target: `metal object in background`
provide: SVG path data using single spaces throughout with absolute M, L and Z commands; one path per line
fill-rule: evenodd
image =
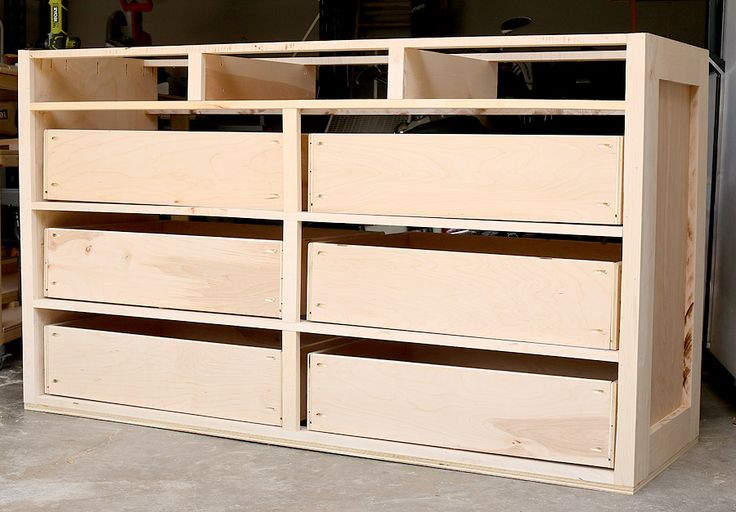
M 153 42 L 150 34 L 143 30 L 143 13 L 152 11 L 153 7 L 153 0 L 120 0 L 120 5 L 123 11 L 129 15 L 132 44 L 134 46 L 150 46 Z
M 713 0 L 708 4 L 715 28 L 723 27 L 723 34 L 710 34 L 709 41 L 718 45 L 723 42 L 723 54 L 718 48 L 711 48 L 712 66 L 720 76 L 715 78 L 714 117 L 714 142 L 711 204 L 710 243 L 710 290 L 706 313 L 707 325 L 706 340 L 712 353 L 731 374 L 736 376 L 736 260 L 733 255 L 736 251 L 736 238 L 733 233 L 736 208 L 736 145 L 727 143 L 736 137 L 736 3 Z M 726 10 L 718 14 L 718 7 Z

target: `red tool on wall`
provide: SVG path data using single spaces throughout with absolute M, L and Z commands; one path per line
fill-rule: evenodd
M 120 0 L 121 9 L 126 13 L 130 13 L 130 18 L 131 36 L 134 46 L 150 46 L 152 43 L 151 35 L 143 30 L 143 13 L 152 11 L 153 7 L 153 0 L 144 0 L 140 1 L 134 0 Z

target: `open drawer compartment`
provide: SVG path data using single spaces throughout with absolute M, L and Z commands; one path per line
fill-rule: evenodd
M 343 243 L 309 243 L 308 318 L 312 321 L 546 343 L 602 349 L 617 349 L 619 311 L 621 244 L 592 242 L 458 235 L 411 232 L 364 241 L 357 239 Z
M 283 207 L 283 146 L 281 133 L 252 133 L 108 130 L 46 130 L 44 146 L 44 199 L 89 202 L 248 209 L 280 211 Z
M 280 226 L 254 225 L 227 223 L 162 221 L 75 228 L 46 228 L 45 233 L 45 297 L 187 310 L 271 317 L 281 317 L 282 231 Z M 305 244 L 310 240 L 345 240 L 362 233 L 357 231 L 325 229 L 304 229 Z
M 44 330 L 46 393 L 83 399 L 281 426 L 282 383 L 281 378 L 281 331 L 274 331 L 134 318 L 98 316 L 59 324 L 46 326 Z M 302 346 L 302 360 L 306 362 L 306 351 L 324 347 L 325 338 L 307 336 Z M 306 397 L 303 395 L 302 418 L 306 416 Z
M 474 451 L 613 468 L 616 406 L 616 365 L 607 363 L 443 347 L 360 340 L 338 348 L 309 354 L 309 429 L 318 431 Z
M 618 136 L 543 135 L 394 134 L 311 134 L 309 136 L 310 212 L 438 217 L 602 224 L 621 224 L 621 202 L 623 137 Z

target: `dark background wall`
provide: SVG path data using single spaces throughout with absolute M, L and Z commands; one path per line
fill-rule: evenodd
M 235 42 L 301 39 L 319 11 L 319 0 L 154 0 L 154 10 L 144 16 L 144 27 L 152 36 L 154 44 L 194 44 L 210 42 Z M 502 20 L 518 16 L 530 16 L 534 22 L 519 33 L 564 33 L 627 32 L 631 30 L 628 0 L 449 0 L 449 27 L 456 35 L 498 35 Z M 705 40 L 706 0 L 639 0 L 638 5 L 638 30 L 651 32 L 702 46 Z M 84 47 L 104 46 L 106 18 L 120 6 L 118 0 L 70 0 L 70 34 L 81 37 Z M 28 0 L 28 20 L 29 40 L 41 40 L 38 16 L 48 17 L 46 2 Z M 311 38 L 318 38 L 316 30 Z
M 152 34 L 153 44 L 195 44 L 213 42 L 235 42 L 301 39 L 319 11 L 319 0 L 154 0 L 154 10 L 144 16 L 144 29 Z M 531 34 L 630 32 L 630 0 L 427 0 L 447 3 L 446 26 L 451 35 L 499 35 L 502 21 L 513 17 L 529 16 L 534 22 L 517 33 Z M 638 0 L 638 31 L 647 31 L 700 46 L 705 44 L 706 0 Z M 84 47 L 104 46 L 107 17 L 120 7 L 118 0 L 69 0 L 70 34 L 81 38 Z M 45 37 L 43 23 L 48 21 L 48 0 L 27 0 L 26 32 L 29 45 L 42 44 Z M 7 0 L 0 0 L 0 14 L 6 22 L 6 33 L 11 17 L 5 6 Z M 406 37 L 410 35 L 405 28 L 380 36 Z M 336 2 L 354 3 L 359 0 L 329 0 Z M 319 38 L 318 30 L 314 30 L 309 39 Z

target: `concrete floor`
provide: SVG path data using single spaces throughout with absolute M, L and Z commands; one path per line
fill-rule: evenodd
M 620 512 L 667 511 L 736 512 L 736 397 L 730 381 L 724 386 L 714 386 L 715 372 L 705 372 L 700 443 L 649 485 L 633 497 L 339 456 L 268 446 L 162 430 L 34 412 L 23 411 L 20 362 L 15 357 L 0 372 L 0 512 L 65 511 L 83 512 L 92 511 L 261 511 L 290 510 L 302 512 L 321 511 L 469 511 Z

